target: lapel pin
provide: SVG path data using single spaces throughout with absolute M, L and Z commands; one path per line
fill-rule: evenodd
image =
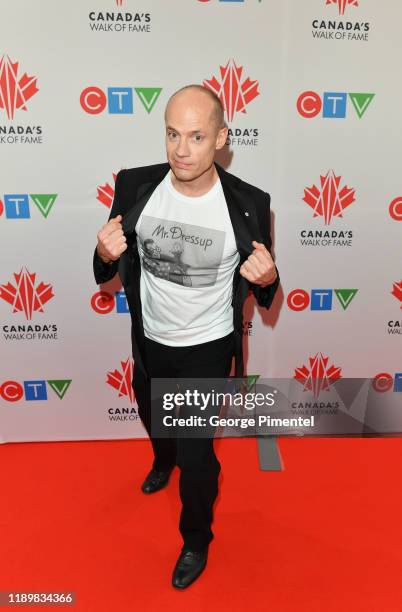
M 249 216 L 249 214 L 246 210 L 245 215 L 245 216 Z

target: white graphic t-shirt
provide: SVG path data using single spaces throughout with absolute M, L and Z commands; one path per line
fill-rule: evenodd
M 233 330 L 232 288 L 233 274 L 240 259 L 221 183 L 219 178 L 210 191 L 200 197 L 192 197 L 181 194 L 173 187 L 170 170 L 165 178 L 156 188 L 143 209 L 136 225 L 137 242 L 141 265 L 140 295 L 145 336 L 160 343 L 172 346 L 182 346 L 202 343 L 225 336 Z

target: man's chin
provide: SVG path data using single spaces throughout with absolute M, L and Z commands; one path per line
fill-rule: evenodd
M 191 169 L 190 168 L 188 169 L 180 168 L 174 165 L 175 164 L 170 164 L 173 173 L 177 180 L 184 181 L 189 181 L 193 180 L 197 178 L 197 174 Z

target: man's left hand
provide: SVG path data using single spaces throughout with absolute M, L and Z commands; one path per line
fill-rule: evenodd
M 241 275 L 249 281 L 262 287 L 272 284 L 275 280 L 277 276 L 275 265 L 271 256 L 265 245 L 254 240 L 252 243 L 254 250 L 243 263 L 239 271 Z

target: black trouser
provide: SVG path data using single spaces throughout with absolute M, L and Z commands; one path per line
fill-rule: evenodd
M 176 347 L 167 346 L 145 338 L 145 356 L 149 376 L 147 379 L 140 369 L 134 366 L 133 386 L 141 419 L 151 440 L 154 452 L 153 468 L 160 470 L 168 469 L 177 464 L 181 470 L 179 484 L 182 507 L 179 528 L 184 541 L 183 549 L 202 550 L 213 538 L 211 527 L 213 517 L 212 508 L 218 493 L 218 478 L 221 467 L 215 454 L 212 437 L 187 438 L 178 436 L 171 438 L 153 437 L 151 429 L 151 407 L 150 378 L 154 377 L 167 378 L 224 378 L 230 375 L 232 358 L 234 351 L 234 332 L 224 337 L 196 345 Z

